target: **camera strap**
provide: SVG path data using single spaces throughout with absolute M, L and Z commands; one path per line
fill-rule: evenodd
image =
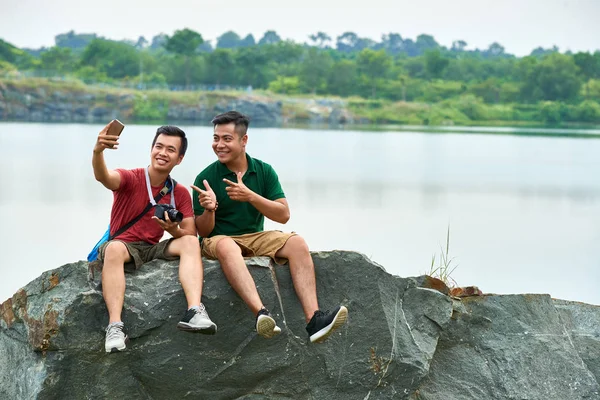
M 169 176 L 166 181 L 165 185 L 153 199 L 151 189 L 148 172 L 146 169 L 146 176 L 147 186 L 149 190 L 150 199 L 151 199 L 147 205 L 142 212 L 133 219 L 119 229 L 114 234 L 109 237 L 108 241 L 112 240 L 120 235 L 136 223 L 153 207 L 161 200 L 163 196 L 167 194 L 173 190 L 173 193 L 171 197 L 171 204 L 174 208 L 174 189 L 177 182 Z
M 146 184 L 149 198 L 149 201 L 153 207 L 158 203 L 158 200 L 155 200 L 152 195 L 152 190 L 150 182 L 149 173 L 149 166 L 145 171 Z M 174 188 L 173 179 L 172 179 L 169 174 L 165 183 L 165 187 L 160 192 L 165 191 L 163 195 L 167 194 L 168 192 L 167 184 L 168 184 L 170 180 L 171 186 L 173 188 Z M 174 193 L 171 197 L 171 207 L 176 208 L 175 202 L 175 198 Z

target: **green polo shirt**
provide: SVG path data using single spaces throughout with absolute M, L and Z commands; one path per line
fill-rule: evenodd
M 218 206 L 215 216 L 215 226 L 209 237 L 220 235 L 234 236 L 243 234 L 259 232 L 264 230 L 264 216 L 254 207 L 250 203 L 231 200 L 226 191 L 227 184 L 222 180 L 225 178 L 233 182 L 237 182 L 237 177 L 235 172 L 229 170 L 226 165 L 217 160 L 204 169 L 195 179 L 194 185 L 204 190 L 203 180 L 207 180 L 216 195 Z M 270 165 L 260 160 L 252 158 L 246 153 L 248 168 L 242 179 L 244 184 L 252 191 L 270 200 L 286 198 L 276 173 Z M 205 209 L 199 204 L 198 196 L 194 194 L 193 199 L 194 215 L 201 215 Z

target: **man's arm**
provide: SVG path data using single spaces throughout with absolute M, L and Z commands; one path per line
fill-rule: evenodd
M 287 200 L 284 198 L 273 200 L 269 200 L 253 192 L 253 195 L 248 202 L 253 205 L 256 209 L 266 217 L 276 222 L 283 224 L 288 223 L 290 216 L 290 212 Z
M 215 211 L 210 211 L 206 210 L 200 215 L 195 217 L 195 225 L 199 236 L 204 238 L 208 237 L 213 230 L 215 225 Z
M 108 169 L 105 162 L 103 154 L 104 150 L 108 148 L 113 149 L 117 149 L 118 145 L 118 136 L 111 135 L 107 135 L 109 125 L 106 125 L 99 134 L 95 145 L 93 151 L 92 163 L 95 179 L 103 184 L 107 188 L 114 191 L 119 188 L 121 181 L 121 176 L 117 171 Z

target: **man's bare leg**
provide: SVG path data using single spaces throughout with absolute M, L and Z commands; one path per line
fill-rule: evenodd
M 124 302 L 125 286 L 124 264 L 132 259 L 126 247 L 122 242 L 115 241 L 108 244 L 104 252 L 104 256 L 102 276 L 102 287 L 103 295 L 109 314 L 109 324 L 106 331 L 105 344 L 105 351 L 109 353 L 112 352 L 125 350 L 128 338 L 124 331 L 124 326 L 121 320 L 121 314 Z
M 169 243 L 166 251 L 168 255 L 172 255 L 179 256 L 179 277 L 187 302 L 187 310 L 184 316 L 177 326 L 179 329 L 191 332 L 197 332 L 207 334 L 214 334 L 217 330 L 217 326 L 210 318 L 204 306 L 201 302 L 201 298 L 203 285 L 203 267 L 201 257 L 199 242 L 195 236 L 187 235 L 173 240 Z
M 276 256 L 289 259 L 290 271 L 296 292 L 303 309 L 307 323 L 306 329 L 308 333 L 311 342 L 322 342 L 332 335 L 332 333 L 346 322 L 348 310 L 343 306 L 339 306 L 331 312 L 320 312 L 318 304 L 316 290 L 316 282 L 314 264 L 307 245 L 303 238 L 297 235 L 289 238 L 285 245 L 276 253 Z
M 186 297 L 188 309 L 200 305 L 203 285 L 203 269 L 200 251 L 199 240 L 195 237 L 190 235 L 186 235 L 171 241 L 167 248 L 167 254 L 180 257 L 179 268 L 179 279 Z
M 125 245 L 122 242 L 114 241 L 107 245 L 104 253 L 104 257 L 102 275 L 102 287 L 103 295 L 109 314 L 109 324 L 119 322 L 121 322 L 121 314 L 124 302 L 125 288 L 125 283 L 124 264 L 132 259 Z
M 306 243 L 301 236 L 296 235 L 289 238 L 284 246 L 276 253 L 276 257 L 285 258 L 289 260 L 290 272 L 296 293 L 302 306 L 306 321 L 309 322 L 315 312 L 319 309 L 316 290 L 316 281 L 313 261 Z
M 275 321 L 268 311 L 264 310 L 264 306 L 257 291 L 255 283 L 244 261 L 240 247 L 230 237 L 226 237 L 219 240 L 216 246 L 217 257 L 220 263 L 226 277 L 231 286 L 247 305 L 256 317 L 256 330 L 259 335 L 266 338 L 270 338 L 280 333 L 281 329 L 277 326 Z
M 244 261 L 242 254 L 241 249 L 233 239 L 226 237 L 219 240 L 216 246 L 217 257 L 224 273 L 231 286 L 247 305 L 255 316 L 264 306 L 257 291 L 256 285 Z

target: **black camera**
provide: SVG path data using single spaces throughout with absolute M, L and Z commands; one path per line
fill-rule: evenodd
M 160 219 L 166 222 L 164 214 L 165 210 L 171 222 L 181 222 L 183 218 L 183 214 L 172 206 L 168 204 L 157 204 L 155 208 L 155 216 Z

